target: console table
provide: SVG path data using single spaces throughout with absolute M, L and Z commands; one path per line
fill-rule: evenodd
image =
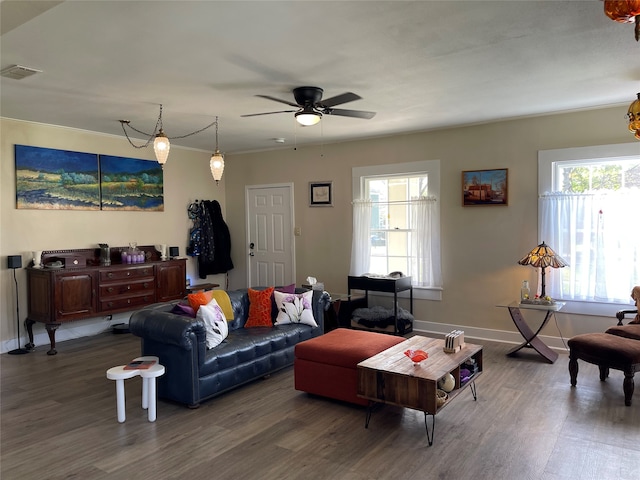
M 398 326 L 397 322 L 398 314 L 398 293 L 404 291 L 408 290 L 410 294 L 410 312 L 413 313 L 413 290 L 410 276 L 396 278 L 386 277 L 350 276 L 348 276 L 348 295 L 351 296 L 351 289 L 365 290 L 365 302 L 368 306 L 368 291 L 375 291 L 393 293 L 394 303 L 394 334 L 398 334 Z M 408 333 L 412 331 L 412 326 L 404 332 Z
M 51 343 L 48 355 L 56 355 L 55 332 L 62 323 L 134 310 L 149 304 L 180 299 L 186 295 L 186 259 L 160 260 L 158 253 L 153 246 L 137 247 L 145 254 L 145 262 L 135 264 L 122 264 L 121 252 L 128 247 L 111 248 L 111 260 L 108 265 L 100 258 L 100 249 L 43 251 L 41 268 L 27 267 L 28 301 L 28 314 L 26 324 L 29 338 L 28 349 L 33 349 L 33 326 L 35 322 L 44 323 Z M 51 265 L 60 266 L 55 269 Z
M 507 352 L 507 356 L 513 356 L 520 350 L 525 347 L 533 348 L 538 353 L 549 363 L 554 363 L 557 359 L 559 355 L 544 343 L 538 336 L 538 335 L 547 324 L 551 317 L 564 306 L 564 303 L 558 302 L 549 305 L 537 304 L 526 304 L 513 302 L 508 305 L 499 305 L 497 306 L 507 308 L 516 327 L 526 341 Z M 544 319 L 535 332 L 531 328 L 524 319 L 521 309 L 537 310 L 541 310 L 546 312 Z

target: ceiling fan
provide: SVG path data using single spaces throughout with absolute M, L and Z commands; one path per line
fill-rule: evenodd
M 280 113 L 295 113 L 295 118 L 301 125 L 308 126 L 317 124 L 324 115 L 334 115 L 357 118 L 370 119 L 374 117 L 376 113 L 367 111 L 340 109 L 332 108 L 335 106 L 361 99 L 359 95 L 349 92 L 326 99 L 322 100 L 323 88 L 308 86 L 298 87 L 293 89 L 293 94 L 295 99 L 295 103 L 266 95 L 256 95 L 259 97 L 264 98 L 296 107 L 296 110 L 286 110 L 252 114 L 242 115 L 242 117 L 247 117 Z

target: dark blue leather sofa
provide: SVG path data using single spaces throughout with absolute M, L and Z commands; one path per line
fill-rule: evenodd
M 200 319 L 173 314 L 171 310 L 177 302 L 155 304 L 134 312 L 129 320 L 129 330 L 135 335 L 141 337 L 141 354 L 157 356 L 167 372 L 158 379 L 157 390 L 158 397 L 184 404 L 195 409 L 200 402 L 214 397 L 245 383 L 261 378 L 293 364 L 295 344 L 320 335 L 324 332 L 324 311 L 329 307 L 329 295 L 321 291 L 313 291 L 312 309 L 318 328 L 302 324 L 292 324 L 269 327 L 244 328 L 249 309 L 248 289 L 227 291 L 234 311 L 234 320 L 229 323 L 229 336 L 219 345 L 207 351 L 205 340 L 205 325 Z M 295 289 L 299 294 L 305 290 Z

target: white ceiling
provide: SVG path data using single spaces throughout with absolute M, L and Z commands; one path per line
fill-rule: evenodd
M 230 153 L 283 147 L 273 139 L 285 137 L 287 146 L 336 141 L 432 129 L 584 108 L 630 105 L 640 88 L 640 44 L 633 39 L 633 25 L 615 23 L 604 15 L 602 1 L 583 0 L 565 1 L 180 1 L 73 1 L 53 2 L 4 0 L 0 3 L 2 24 L 0 69 L 18 63 L 44 72 L 22 80 L 0 79 L 0 116 L 122 136 L 119 119 L 128 119 L 137 129 L 152 132 L 162 103 L 164 128 L 169 137 L 183 135 L 207 125 L 220 116 L 220 150 Z M 352 90 L 363 98 L 342 107 L 378 112 L 372 120 L 330 116 L 314 127 L 297 127 L 291 112 L 242 119 L 243 115 L 291 108 L 255 95 L 262 94 L 293 101 L 292 88 L 305 85 L 324 87 L 326 98 Z M 171 143 L 211 151 L 216 144 L 213 130 Z M 621 109 L 621 128 L 625 128 L 625 110 Z

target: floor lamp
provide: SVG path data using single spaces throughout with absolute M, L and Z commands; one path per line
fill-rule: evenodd
M 19 302 L 19 296 L 18 285 L 16 275 L 16 269 L 22 268 L 22 257 L 19 255 L 12 255 L 8 257 L 8 268 L 13 269 L 13 274 L 15 286 L 16 294 L 16 311 L 17 333 L 18 348 L 10 351 L 9 350 L 8 354 L 16 355 L 21 354 L 26 354 L 30 352 L 26 349 L 20 347 L 20 325 Z

